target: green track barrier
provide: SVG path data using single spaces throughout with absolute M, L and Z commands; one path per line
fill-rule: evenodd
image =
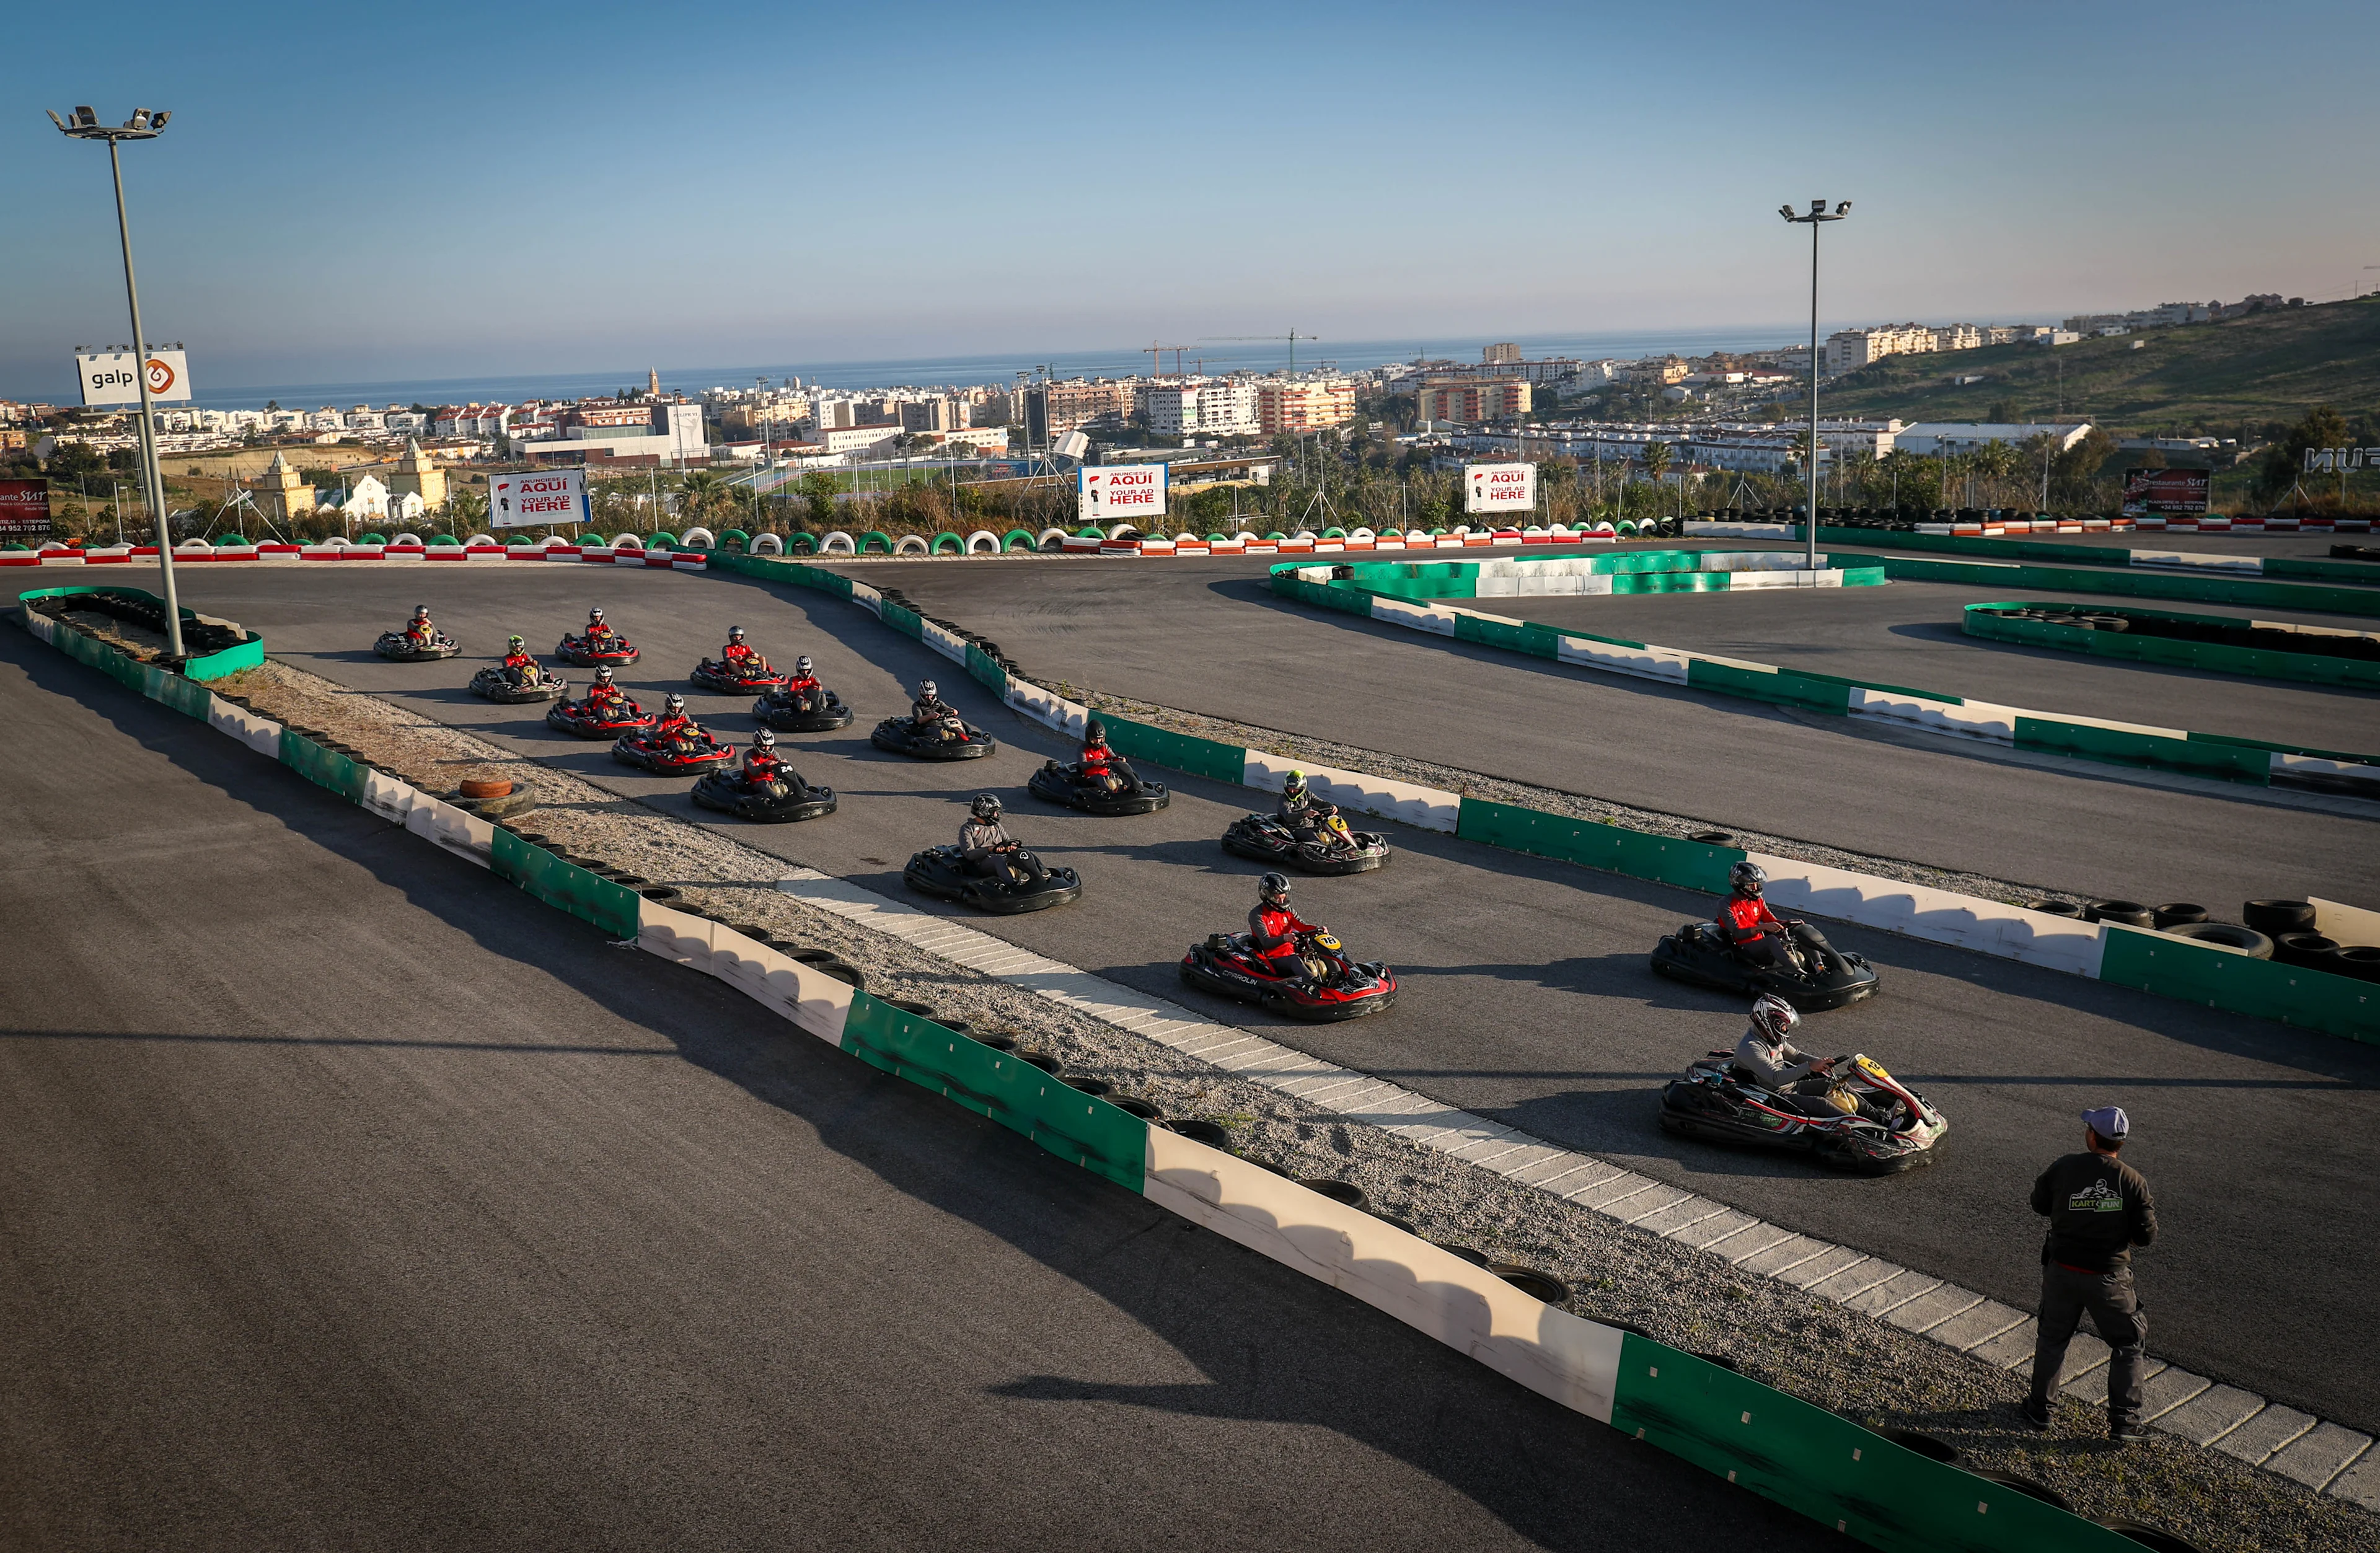
M 2270 785 L 2270 759 L 2262 747 L 2143 734 L 2060 720 L 2018 714 L 2014 745 L 2020 750 L 2057 754 L 2133 767 L 2178 770 L 2227 781 Z
M 1512 650 L 1541 659 L 1559 661 L 1559 643 L 1561 633 L 1555 628 L 1533 623 L 1487 620 L 1472 614 L 1462 614 L 1454 617 L 1455 640 Z
M 615 939 L 634 940 L 638 933 L 638 892 L 565 861 L 501 827 L 495 830 L 492 853 L 492 871 L 540 900 L 605 930 Z
M 2120 568 L 2131 565 L 2134 550 L 2121 547 L 1877 530 L 1822 525 L 1819 531 L 1821 541 L 1902 550 L 1937 552 L 1949 554 Z M 2338 559 L 2266 556 L 2257 558 L 2264 577 L 2289 576 L 2380 587 L 2380 564 Z M 2134 538 L 2151 542 L 2164 538 L 2163 534 L 2134 533 Z M 1802 525 L 1791 528 L 1794 539 L 1803 538 Z
M 1005 670 L 972 641 L 966 646 L 966 669 L 972 678 L 1004 698 L 1008 684 L 1008 676 Z
M 1099 1098 L 1075 1090 L 1035 1066 L 954 1032 L 931 1020 L 904 1012 L 864 991 L 853 995 L 841 1048 L 872 1065 L 947 1098 L 1033 1140 L 1046 1150 L 1137 1193 L 1145 1187 L 1148 1123 Z
M 1688 687 L 1743 697 L 1774 704 L 1794 706 L 1835 715 L 1849 715 L 1850 684 L 1782 669 L 1772 673 L 1743 669 L 1695 657 L 1688 664 Z
M 352 802 L 360 803 L 369 769 L 340 753 L 327 748 L 285 725 L 280 732 L 280 761 L 306 779 Z
M 2089 629 L 1994 613 L 2010 609 L 2048 607 L 2046 601 L 2006 601 L 1965 605 L 1961 613 L 1963 633 L 1980 638 L 2165 667 L 2380 690 L 2380 661 L 2335 656 L 2321 651 L 2322 636 L 2307 634 L 2305 651 L 2258 649 L 2131 632 Z M 2109 613 L 2134 618 L 2150 617 L 2229 627 L 2243 624 L 2235 618 L 2109 606 Z
M 144 665 L 143 694 L 186 715 L 203 720 L 209 716 L 212 695 L 203 685 L 160 668 Z
M 2139 1544 L 2010 1487 L 1924 1457 L 1825 1409 L 1666 1345 L 1629 1333 L 1624 1335 L 1611 1423 L 1617 1428 L 1873 1547 L 1905 1553 L 2139 1553 Z
M 1245 748 L 1171 731 L 1128 718 L 1102 713 L 1100 719 L 1108 733 L 1111 746 L 1129 759 L 1140 759 L 1194 775 L 1237 785 L 1245 773 Z
M 917 612 L 889 601 L 881 601 L 878 614 L 884 624 L 905 636 L 922 639 L 922 618 Z
M 1727 893 L 1729 870 L 1748 855 L 1742 849 L 1651 834 L 1605 823 L 1464 796 L 1460 800 L 1456 833 L 1460 839 L 1716 894 Z
M 254 633 L 247 633 L 241 642 L 217 652 L 186 659 L 180 669 L 181 675 L 191 681 L 209 682 L 262 664 L 263 656 L 262 639 Z M 26 590 L 17 596 L 21 608 L 32 601 L 77 595 L 103 594 L 139 600 L 162 609 L 162 597 L 136 588 L 105 585 L 71 585 Z M 136 691 L 143 686 L 136 680 L 127 679 L 114 663 L 67 649 L 79 660 L 102 668 Z M 186 625 L 198 620 L 197 613 L 185 607 L 178 611 Z M 126 662 L 132 661 L 121 654 L 111 652 L 109 656 Z M 77 639 L 90 641 L 75 631 Z
M 2263 557 L 2260 569 L 2265 576 L 2292 576 L 2341 582 L 2369 587 L 2380 587 L 2380 564 L 2346 560 L 2302 557 Z
M 2017 588 L 2272 608 L 2297 612 L 2380 616 L 2380 591 L 2221 576 L 2201 576 L 2114 568 L 2084 569 L 2022 564 L 2010 565 L 1888 556 L 1854 557 L 1867 564 L 1880 564 L 1891 579 L 1979 585 L 1999 592 Z
M 2235 953 L 2168 934 L 2111 925 L 2106 940 L 2099 980 L 2187 1002 L 2264 1018 L 2380 1045 L 2380 983 Z

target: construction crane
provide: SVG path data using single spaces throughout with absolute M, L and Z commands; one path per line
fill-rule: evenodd
M 1141 348 L 1148 350 L 1152 357 L 1152 378 L 1162 376 L 1160 352 L 1170 350 L 1177 354 L 1176 377 L 1181 376 L 1181 358 L 1192 346 L 1160 344 L 1153 342 L 1150 346 Z
M 1220 341 L 1248 342 L 1286 339 L 1289 344 L 1289 371 L 1294 376 L 1295 360 L 1294 350 L 1296 341 L 1301 338 L 1318 342 L 1318 337 L 1308 334 L 1302 335 L 1293 328 L 1285 336 L 1214 336 L 1201 337 L 1202 341 Z

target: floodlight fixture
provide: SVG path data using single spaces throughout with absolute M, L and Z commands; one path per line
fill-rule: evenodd
M 1827 202 L 1823 198 L 1811 200 L 1810 209 L 1812 214 L 1823 213 L 1827 206 Z
M 1835 213 L 1838 217 L 1846 215 L 1852 207 L 1852 202 L 1848 200 L 1838 201 L 1835 210 Z M 156 122 L 163 124 L 163 115 Z

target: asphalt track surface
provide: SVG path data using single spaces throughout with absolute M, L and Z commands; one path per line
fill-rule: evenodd
M 2380 902 L 2380 804 L 2307 799 L 2286 792 L 2027 754 L 1532 660 L 1279 599 L 1268 588 L 1262 564 L 1240 561 L 884 564 L 851 570 L 872 585 L 902 588 L 927 609 L 995 639 L 1031 673 L 1188 710 L 1745 829 L 2105 898 L 2201 902 L 2228 918 L 2245 899 L 2313 895 L 2358 903 Z M 2323 748 L 2380 744 L 2380 702 L 2350 700 Z M 1818 635 L 1839 613 L 1835 589 L 1803 601 Z M 1681 613 L 1715 596 L 1672 601 Z
M 26 1549 L 1340 1547 L 1618 1549 L 1683 1537 L 1718 1546 L 1817 1549 L 1832 1534 L 1519 1389 L 1363 1305 L 1189 1225 L 977 1118 L 800 1036 L 719 984 L 644 957 L 9 629 L 0 632 L 0 716 L 42 735 L 0 743 L 11 834 L 3 919 L 18 969 L 0 991 L 0 1546 Z
M 1954 1128 L 1934 1167 L 1884 1181 L 1841 1179 L 1796 1159 L 1679 1142 L 1654 1125 L 1657 1088 L 1689 1059 L 1742 1033 L 1741 1002 L 1653 978 L 1644 958 L 1661 934 L 1712 910 L 1708 897 L 1394 827 L 1392 866 L 1356 879 L 1299 880 L 1301 909 L 1400 973 L 1397 1008 L 1343 1026 L 1295 1026 L 1181 987 L 1174 965 L 1190 941 L 1244 920 L 1258 866 L 1225 855 L 1215 840 L 1254 795 L 1175 774 L 1172 807 L 1154 816 L 1103 821 L 1046 806 L 1022 790 L 1041 757 L 1070 752 L 918 644 L 830 597 L 738 578 L 557 566 L 477 571 L 381 568 L 192 571 L 185 597 L 262 631 L 276 657 L 413 708 L 771 853 L 901 898 L 900 866 L 918 847 L 953 839 L 969 794 L 989 787 L 1008 796 L 1014 832 L 1051 861 L 1079 867 L 1087 886 L 1079 905 L 1018 918 L 970 918 L 982 930 L 1653 1176 L 2032 1308 L 2040 1231 L 2025 1199 L 2039 1169 L 2075 1145 L 2080 1110 L 2112 1101 L 2135 1117 L 2134 1160 L 2155 1185 L 2168 1230 L 2142 1267 L 2160 1356 L 2369 1429 L 2380 1423 L 2380 1353 L 2336 1339 L 2363 1317 L 2378 1258 L 2368 1237 L 2337 1232 L 2380 1168 L 2380 1050 L 1849 926 L 1831 933 L 1883 967 L 1885 995 L 1810 1023 L 1806 1046 L 1874 1055 L 1941 1104 Z M 804 776 L 839 789 L 840 812 L 799 826 L 746 825 L 691 808 L 687 779 L 652 779 L 543 725 L 537 710 L 492 707 L 460 687 L 508 629 L 549 644 L 597 602 L 646 652 L 625 677 L 640 698 L 655 698 L 739 622 L 775 661 L 807 651 L 860 716 L 849 731 L 789 738 Z M 873 750 L 865 734 L 924 674 L 1003 743 L 995 756 L 954 765 L 915 761 Z M 361 645 L 424 600 L 468 654 L 437 665 L 390 665 Z M 689 695 L 697 713 L 734 734 L 749 730 L 748 699 Z M 1016 595 L 1076 570 L 1055 563 L 983 568 Z

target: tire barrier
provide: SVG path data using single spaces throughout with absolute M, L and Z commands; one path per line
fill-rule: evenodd
M 1418 631 L 1572 665 L 1659 681 L 1718 694 L 2037 752 L 2261 785 L 2279 783 L 2380 793 L 2380 756 L 2307 748 L 2244 737 L 2065 716 L 1733 659 L 1724 659 L 1485 613 L 1431 601 L 1447 596 L 1477 597 L 1481 588 L 1536 567 L 1656 560 L 1657 556 L 1621 555 L 1483 563 L 1361 563 L 1322 566 L 1293 562 L 1271 567 L 1270 588 L 1280 596 Z M 1536 592 L 1553 592 L 1565 576 L 1514 577 Z
M 44 637 L 69 656 L 103 669 L 131 688 L 144 690 L 149 665 L 143 664 L 57 619 L 71 609 L 91 608 L 163 634 L 164 624 L 164 601 L 158 596 L 133 588 L 67 586 L 25 591 L 17 596 L 29 628 L 38 618 L 60 628 Z M 179 610 L 187 655 L 180 674 L 191 682 L 209 683 L 263 662 L 261 637 L 184 607 Z
M 1968 604 L 1961 612 L 1963 633 L 1980 638 L 2201 671 L 2380 690 L 2380 633 L 2352 633 L 2286 624 L 2126 607 L 2089 609 L 2064 603 L 2011 601 Z
M 2380 586 L 2380 566 L 2355 560 L 2335 558 L 2230 556 L 2201 552 L 2181 552 L 1916 532 L 1900 532 L 1840 527 L 1820 523 L 1820 541 L 2009 560 L 2024 560 L 2112 568 L 2140 567 L 2244 576 L 2298 578 Z M 1689 523 L 1689 534 L 1721 535 L 1752 526 Z M 1771 526 L 1761 530 L 1780 539 L 1802 539 L 1803 525 Z
M 1530 855 L 1721 895 L 1733 863 L 1750 859 L 1767 870 L 1771 902 L 1797 910 L 2357 1040 L 2380 1045 L 2380 989 L 2354 975 L 2256 958 L 2236 948 L 2156 933 L 2143 906 L 2139 928 L 2020 906 L 1709 843 L 1668 836 L 1435 790 L 1198 737 L 1102 711 L 1111 745 L 1126 758 L 1218 781 L 1277 793 L 1289 769 L 1303 770 L 1313 793 L 1342 807 Z M 722 568 L 843 597 L 958 664 L 1018 713 L 1069 735 L 1080 735 L 1090 711 L 1031 681 L 983 637 L 924 615 L 899 597 L 814 565 L 729 557 Z M 2316 924 L 2345 942 L 2380 944 L 2380 915 L 2315 902 Z

